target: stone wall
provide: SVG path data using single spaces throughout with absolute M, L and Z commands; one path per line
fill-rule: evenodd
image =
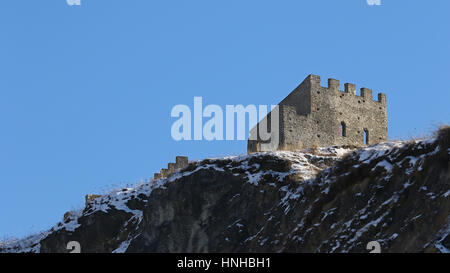
M 187 166 L 188 166 L 188 157 L 184 156 L 176 156 L 176 162 L 174 163 L 168 163 L 168 167 L 166 168 L 161 169 L 160 173 L 155 173 L 154 176 L 153 181 L 160 178 L 164 178 L 169 176 L 171 174 Z M 95 199 L 99 197 L 101 197 L 101 195 L 93 194 L 87 194 L 85 197 L 85 205 L 87 205 Z
M 85 205 L 88 205 L 90 202 L 99 197 L 101 197 L 101 195 L 93 194 L 88 194 L 86 195 L 85 196 Z
M 176 162 L 174 163 L 168 163 L 168 164 L 167 168 L 163 168 L 159 173 L 155 173 L 154 176 L 154 180 L 167 177 L 171 174 L 187 166 L 188 166 L 188 157 L 184 156 L 176 156 Z

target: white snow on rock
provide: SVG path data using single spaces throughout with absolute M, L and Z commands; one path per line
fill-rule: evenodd
M 372 168 L 372 172 L 373 171 L 378 167 L 380 167 L 384 168 L 387 172 L 387 173 L 391 173 L 391 172 L 393 168 L 392 164 L 391 164 L 385 160 L 383 160 L 379 162 L 376 166 Z

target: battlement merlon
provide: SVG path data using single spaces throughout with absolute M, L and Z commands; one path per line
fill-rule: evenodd
M 162 178 L 162 175 L 159 173 L 154 173 L 154 179 L 158 179 Z
M 328 80 L 328 89 L 334 91 L 340 91 L 340 81 L 336 79 L 330 78 Z
M 345 91 L 344 89 L 345 93 L 348 93 L 353 95 L 356 95 L 356 86 L 353 84 L 349 83 L 345 83 Z
M 178 168 L 176 168 L 176 164 L 174 163 L 168 163 L 168 167 L 167 168 L 169 173 L 171 173 L 176 172 L 174 171 Z
M 382 103 L 382 104 L 386 105 L 386 95 L 383 93 L 378 93 L 378 102 Z
M 371 99 L 371 100 L 373 99 L 372 90 L 368 88 L 364 88 L 364 87 L 360 89 L 361 93 L 361 97 L 363 97 L 365 99 Z
M 169 170 L 164 168 L 160 170 L 160 173 L 162 177 L 167 177 L 169 174 Z
M 176 156 L 176 162 L 175 164 L 176 168 L 183 168 L 187 166 L 189 162 L 188 159 L 188 157 L 184 156 Z
M 309 75 L 308 75 L 300 85 L 307 84 L 312 88 L 320 87 L 321 85 L 321 77 L 317 75 L 311 74 Z

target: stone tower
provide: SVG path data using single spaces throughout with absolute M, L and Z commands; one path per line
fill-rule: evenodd
M 328 87 L 321 86 L 320 76 L 310 74 L 300 85 L 278 104 L 278 118 L 279 142 L 276 146 L 262 145 L 264 141 L 260 140 L 259 134 L 254 137 L 261 123 L 259 123 L 251 130 L 250 135 L 252 140 L 248 139 L 248 152 L 275 150 L 292 150 L 316 146 L 349 145 L 370 145 L 380 142 L 387 141 L 387 124 L 386 95 L 380 92 L 376 101 L 372 98 L 372 90 L 365 88 L 361 88 L 361 95 L 356 95 L 356 88 L 354 84 L 346 83 L 344 92 L 340 90 L 338 79 L 328 79 Z M 270 127 L 270 121 L 273 110 L 262 120 L 268 120 L 268 131 L 274 133 Z

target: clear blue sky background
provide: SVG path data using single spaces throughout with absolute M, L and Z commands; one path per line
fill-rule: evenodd
M 406 138 L 428 132 L 440 123 L 450 123 L 449 90 L 450 54 L 450 0 L 414 1 L 382 0 L 382 6 L 368 6 L 365 0 L 338 1 L 334 0 L 285 0 L 281 1 L 251 0 L 157 0 L 82 0 L 82 6 L 68 6 L 65 0 L 4 0 L 0 9 L 0 236 L 21 236 L 48 228 L 61 219 L 64 212 L 82 205 L 84 196 L 121 183 L 133 183 L 149 177 L 181 153 L 193 159 L 246 153 L 246 141 L 207 141 L 175 142 L 170 135 L 170 127 L 174 119 L 170 117 L 171 108 L 176 104 L 192 105 L 194 96 L 203 96 L 203 104 L 276 104 L 311 73 L 321 75 L 323 84 L 329 76 L 351 83 L 388 94 L 389 138 Z

